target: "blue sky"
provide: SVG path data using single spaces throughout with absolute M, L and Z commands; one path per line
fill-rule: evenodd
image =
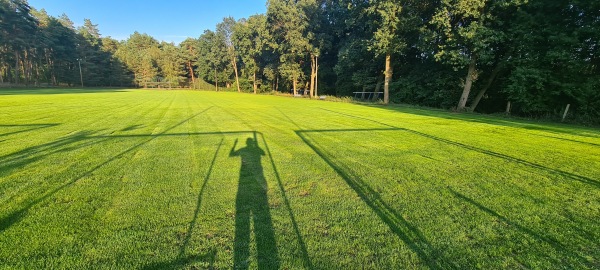
M 38 10 L 44 8 L 49 15 L 57 17 L 64 13 L 78 26 L 82 25 L 84 18 L 90 19 L 92 23 L 97 24 L 102 36 L 109 36 L 121 40 L 126 39 L 135 31 L 148 34 L 159 40 L 178 43 L 189 37 L 198 38 L 205 29 L 214 30 L 217 23 L 221 22 L 224 17 L 231 16 L 237 19 L 246 18 L 252 15 L 266 12 L 266 0 L 170 0 L 52 0 L 28 0 L 29 4 Z

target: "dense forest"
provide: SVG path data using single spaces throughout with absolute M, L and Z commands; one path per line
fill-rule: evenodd
M 268 0 L 266 13 L 240 19 L 226 18 L 213 30 L 206 30 L 199 38 L 190 38 L 178 45 L 159 41 L 146 34 L 135 32 L 126 40 L 121 41 L 101 35 L 97 26 L 87 19 L 77 28 L 65 13 L 57 18 L 28 5 L 27 0 L 0 0 L 0 85 L 145 87 L 150 83 L 167 82 L 180 87 L 199 88 L 227 88 L 242 92 L 306 92 L 309 96 L 322 95 L 353 96 L 353 92 L 384 92 L 383 101 L 488 113 L 509 111 L 516 116 L 555 118 L 570 104 L 570 114 L 575 121 L 600 124 L 600 1 L 580 0 Z

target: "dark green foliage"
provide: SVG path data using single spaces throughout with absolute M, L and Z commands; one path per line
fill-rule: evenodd
M 198 53 L 197 58 L 199 77 L 214 84 L 218 87 L 221 84 L 229 82 L 233 73 L 230 67 L 225 40 L 214 32 L 207 29 L 198 39 Z
M 461 0 L 420 1 L 414 0 L 381 0 L 373 1 L 351 0 L 271 0 L 267 2 L 267 13 L 240 19 L 224 18 L 215 32 L 208 30 L 198 38 L 190 38 L 179 45 L 160 42 L 145 34 L 133 33 L 128 40 L 120 42 L 100 35 L 97 26 L 87 19 L 79 29 L 65 14 L 55 19 L 43 10 L 35 11 L 24 0 L 0 0 L 0 83 L 35 85 L 42 84 L 80 86 L 79 62 L 85 86 L 141 86 L 150 81 L 168 81 L 180 86 L 194 87 L 208 83 L 216 87 L 233 87 L 238 76 L 240 91 L 251 92 L 313 88 L 318 82 L 319 94 L 351 96 L 358 91 L 384 91 L 384 62 L 391 58 L 389 73 L 393 74 L 389 87 L 391 102 L 446 108 L 455 108 L 486 113 L 502 113 L 510 101 L 513 115 L 559 119 L 566 105 L 570 104 L 568 120 L 600 125 L 600 3 L 596 1 L 570 0 L 505 0 L 501 1 Z
M 423 62 L 417 63 L 411 61 L 413 68 L 401 69 L 402 75 L 392 84 L 392 88 L 402 90 L 395 92 L 392 96 L 392 100 L 399 100 L 404 103 L 415 104 L 432 107 L 440 107 L 446 109 L 452 108 L 456 103 L 460 96 L 460 92 L 456 91 L 460 86 L 455 78 L 461 75 L 449 66 L 439 65 L 431 59 L 425 59 Z M 421 59 L 413 59 L 413 61 L 417 61 Z
M 1 0 L 0 5 L 0 67 L 0 83 L 34 85 L 93 86 L 130 86 L 134 84 L 140 85 L 147 81 L 170 81 L 177 85 L 183 82 L 183 61 L 179 49 L 172 44 L 160 44 L 148 35 L 135 33 L 125 42 L 119 42 L 109 37 L 102 37 L 97 26 L 87 18 L 81 27 L 75 29 L 74 24 L 65 13 L 57 18 L 48 15 L 45 10 L 35 11 L 23 0 Z
M 512 46 L 516 47 L 509 62 L 509 70 L 506 75 L 507 79 L 501 90 L 518 105 L 518 109 L 524 114 L 533 116 L 552 115 L 558 115 L 564 108 L 566 104 L 571 104 L 575 116 L 598 123 L 600 118 L 600 107 L 593 101 L 597 100 L 600 71 L 598 67 L 598 62 L 600 42 L 599 34 L 600 26 L 600 5 L 592 1 L 566 1 L 532 1 L 518 13 L 517 20 L 509 30 L 512 37 L 520 36 L 521 38 L 513 40 Z

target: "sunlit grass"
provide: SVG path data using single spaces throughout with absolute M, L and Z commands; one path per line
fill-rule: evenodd
M 272 96 L 188 91 L 104 90 L 53 90 L 0 90 L 0 268 L 140 268 L 157 269 L 180 268 L 320 268 L 375 268 L 386 269 L 409 268 L 461 269 L 478 268 L 600 268 L 600 132 L 593 129 L 399 107 L 371 106 Z

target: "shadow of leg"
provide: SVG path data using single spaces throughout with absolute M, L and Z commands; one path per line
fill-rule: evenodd
M 245 197 L 248 197 L 248 194 L 239 194 L 243 189 L 240 182 L 240 190 L 238 190 L 238 195 L 236 201 L 235 227 L 234 250 L 234 269 L 247 269 L 250 259 L 249 255 L 250 233 L 250 205 L 245 202 L 247 202 Z
M 266 191 L 257 185 L 257 188 L 261 188 L 259 195 L 256 199 L 256 206 L 253 211 L 253 217 L 258 257 L 258 269 L 278 269 L 279 267 L 278 249 L 277 249 L 273 225 L 270 212 L 267 195 Z

